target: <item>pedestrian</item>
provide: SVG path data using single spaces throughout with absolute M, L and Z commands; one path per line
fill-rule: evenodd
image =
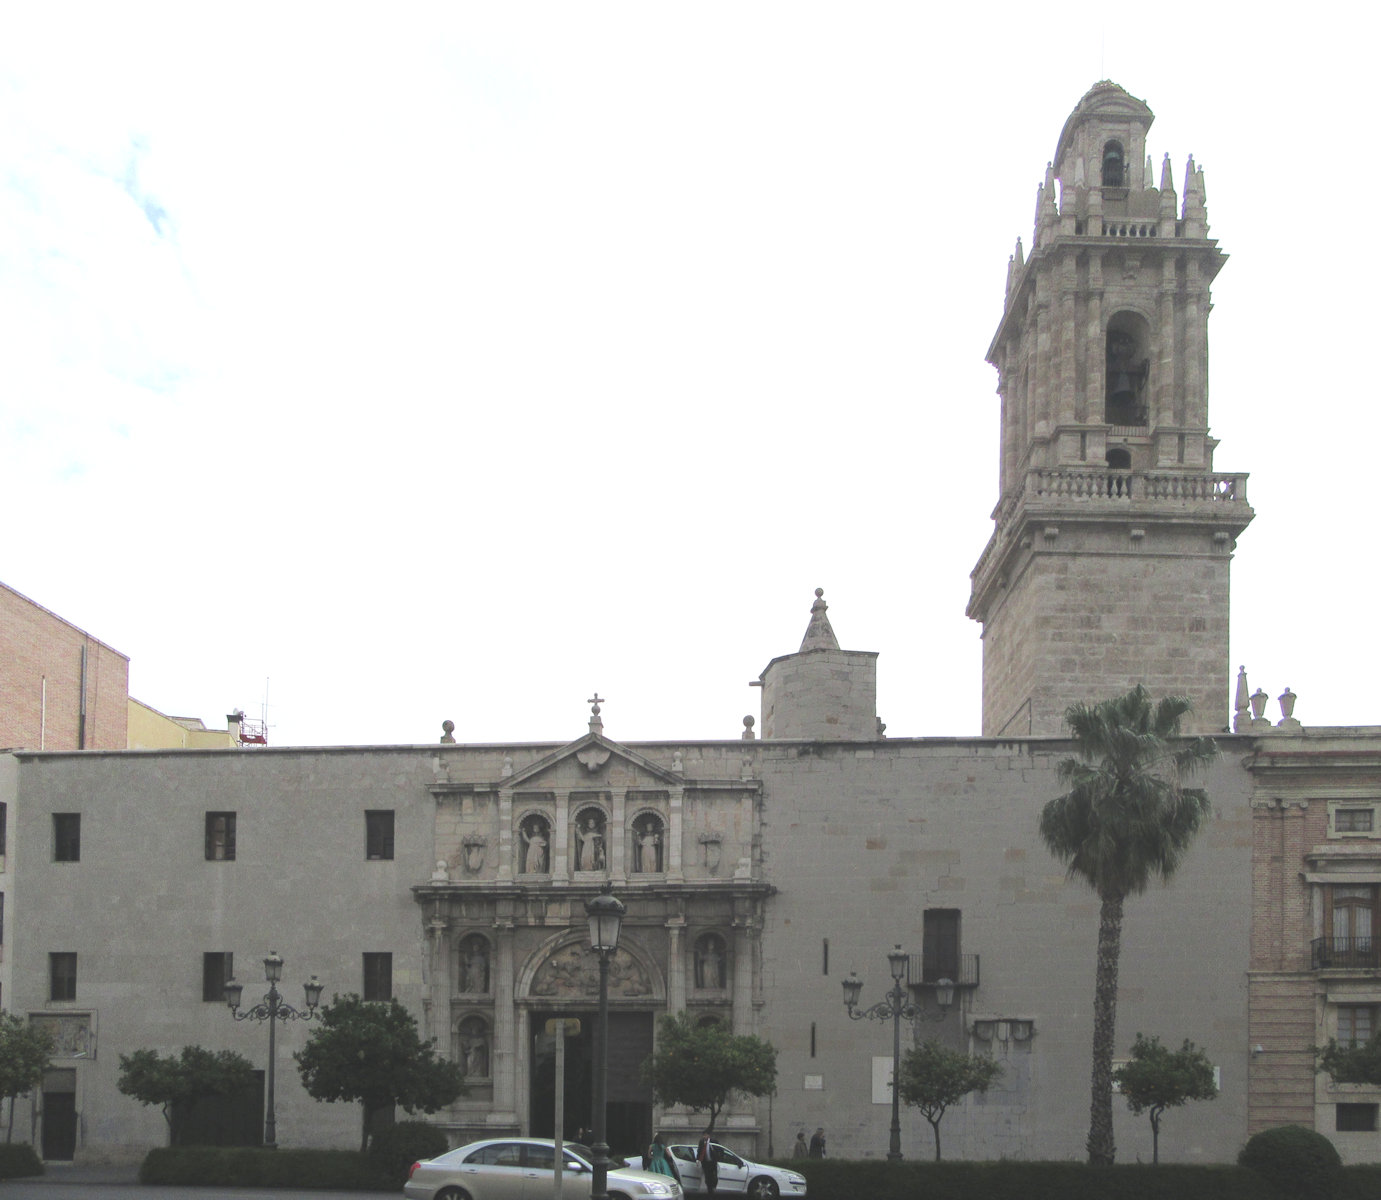
M 806 1140 L 804 1130 L 798 1132 L 792 1154 L 793 1158 L 805 1158 L 808 1154 L 808 1149 Z
M 715 1195 L 718 1182 L 718 1171 L 717 1162 L 714 1156 L 709 1130 L 706 1130 L 699 1142 L 696 1157 L 701 1169 L 702 1183 L 705 1191 L 711 1198 Z
M 818 1127 L 811 1139 L 809 1144 L 808 1157 L 815 1159 L 824 1159 L 826 1155 L 826 1139 L 823 1127 Z
M 670 1177 L 679 1181 L 679 1175 L 662 1133 L 658 1132 L 655 1136 L 648 1150 L 648 1170 Z

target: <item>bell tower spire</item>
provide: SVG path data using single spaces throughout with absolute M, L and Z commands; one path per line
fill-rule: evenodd
M 973 572 L 968 614 L 984 627 L 983 729 L 985 736 L 1059 735 L 1063 713 L 1071 703 L 1097 701 L 1143 683 L 1156 695 L 1183 694 L 1194 700 L 1197 731 L 1219 730 L 1229 721 L 1228 580 L 1234 542 L 1254 515 L 1246 500 L 1246 474 L 1215 472 L 1208 423 L 1207 334 L 1210 285 L 1227 258 L 1209 236 L 1203 172 L 1190 157 L 1179 212 L 1167 154 L 1157 186 L 1146 143 L 1153 112 L 1118 86 L 1105 80 L 1088 91 L 1066 122 L 1038 193 L 1033 241 L 1024 263 L 1019 249 L 1009 264 L 1004 312 L 986 357 L 997 370 L 1001 403 L 1000 494 L 992 537 Z

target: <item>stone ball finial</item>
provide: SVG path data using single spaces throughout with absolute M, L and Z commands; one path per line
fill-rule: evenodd
M 455 723 L 448 719 L 442 722 L 443 737 L 440 740 L 442 744 L 452 744 L 456 741 L 454 737 Z
M 744 715 L 743 722 L 744 729 L 742 735 L 742 740 L 753 740 L 755 737 L 754 729 L 755 719 L 752 715 Z
M 817 587 L 814 593 L 817 598 L 823 598 L 823 588 Z

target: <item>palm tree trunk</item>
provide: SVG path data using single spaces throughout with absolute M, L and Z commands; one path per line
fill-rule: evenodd
M 1112 1165 L 1115 1157 L 1112 1111 L 1112 1063 L 1114 1044 L 1123 896 L 1103 896 L 1100 912 L 1094 1006 L 1094 1026 L 1092 1051 L 1090 1125 L 1087 1145 L 1089 1165 Z

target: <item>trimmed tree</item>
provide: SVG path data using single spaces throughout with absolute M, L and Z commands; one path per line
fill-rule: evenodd
M 434 1113 L 467 1092 L 461 1067 L 435 1054 L 435 1040 L 422 1041 L 414 1017 L 398 1001 L 366 1002 L 357 993 L 334 997 L 321 1011 L 320 1021 L 302 1050 L 294 1054 L 305 1089 L 315 1099 L 331 1102 L 343 1100 L 363 1105 L 361 1151 L 368 1149 L 373 1114 L 396 1105 L 408 1112 Z
M 252 1063 L 232 1050 L 213 1051 L 194 1045 L 184 1047 L 179 1055 L 161 1056 L 153 1049 L 140 1049 L 129 1055 L 121 1055 L 117 1089 L 144 1104 L 160 1106 L 169 1130 L 169 1145 L 181 1146 L 188 1118 L 199 1103 L 209 1098 L 234 1094 L 253 1085 L 256 1078 Z
M 16 1015 L 0 1010 L 0 1099 L 9 1099 L 9 1110 L 6 1133 L 6 1143 L 12 1140 L 15 1101 L 19 1095 L 30 1092 L 40 1084 L 52 1051 L 52 1041 L 48 1032 Z
M 985 1093 L 1002 1073 L 1002 1065 L 994 1059 L 969 1055 L 943 1046 L 935 1039 L 908 1050 L 902 1058 L 898 1083 L 901 1102 L 918 1109 L 932 1127 L 935 1143 L 935 1161 L 941 1161 L 940 1124 L 948 1108 L 972 1092 Z
M 758 1097 L 775 1092 L 777 1051 L 768 1043 L 752 1035 L 735 1035 L 719 1021 L 699 1025 L 684 1011 L 659 1018 L 657 1050 L 641 1065 L 642 1080 L 652 1087 L 657 1102 L 663 1106 L 678 1105 L 709 1114 L 709 1130 L 713 1132 L 717 1116 L 734 1093 Z
M 1141 685 L 1123 696 L 1093 705 L 1072 705 L 1063 717 L 1077 745 L 1078 754 L 1059 763 L 1058 774 L 1070 790 L 1043 806 L 1038 831 L 1050 852 L 1068 866 L 1069 874 L 1086 882 L 1101 898 L 1095 983 L 1088 1160 L 1091 1165 L 1111 1165 L 1115 1158 L 1112 1112 L 1112 1072 L 1121 930 L 1125 898 L 1145 891 L 1152 879 L 1170 880 L 1209 813 L 1210 801 L 1202 789 L 1185 787 L 1182 780 L 1213 762 L 1218 750 L 1211 738 L 1180 739 L 1181 720 L 1193 707 L 1186 697 L 1168 697 L 1155 704 Z
M 1178 1051 L 1162 1045 L 1156 1037 L 1147 1038 L 1139 1032 L 1132 1047 L 1130 1060 L 1112 1073 L 1133 1114 L 1148 1112 L 1153 1135 L 1153 1163 L 1158 1163 L 1158 1142 L 1161 1118 L 1166 1108 L 1181 1106 L 1191 1100 L 1212 1100 L 1218 1095 L 1212 1065 L 1205 1052 L 1186 1039 Z

